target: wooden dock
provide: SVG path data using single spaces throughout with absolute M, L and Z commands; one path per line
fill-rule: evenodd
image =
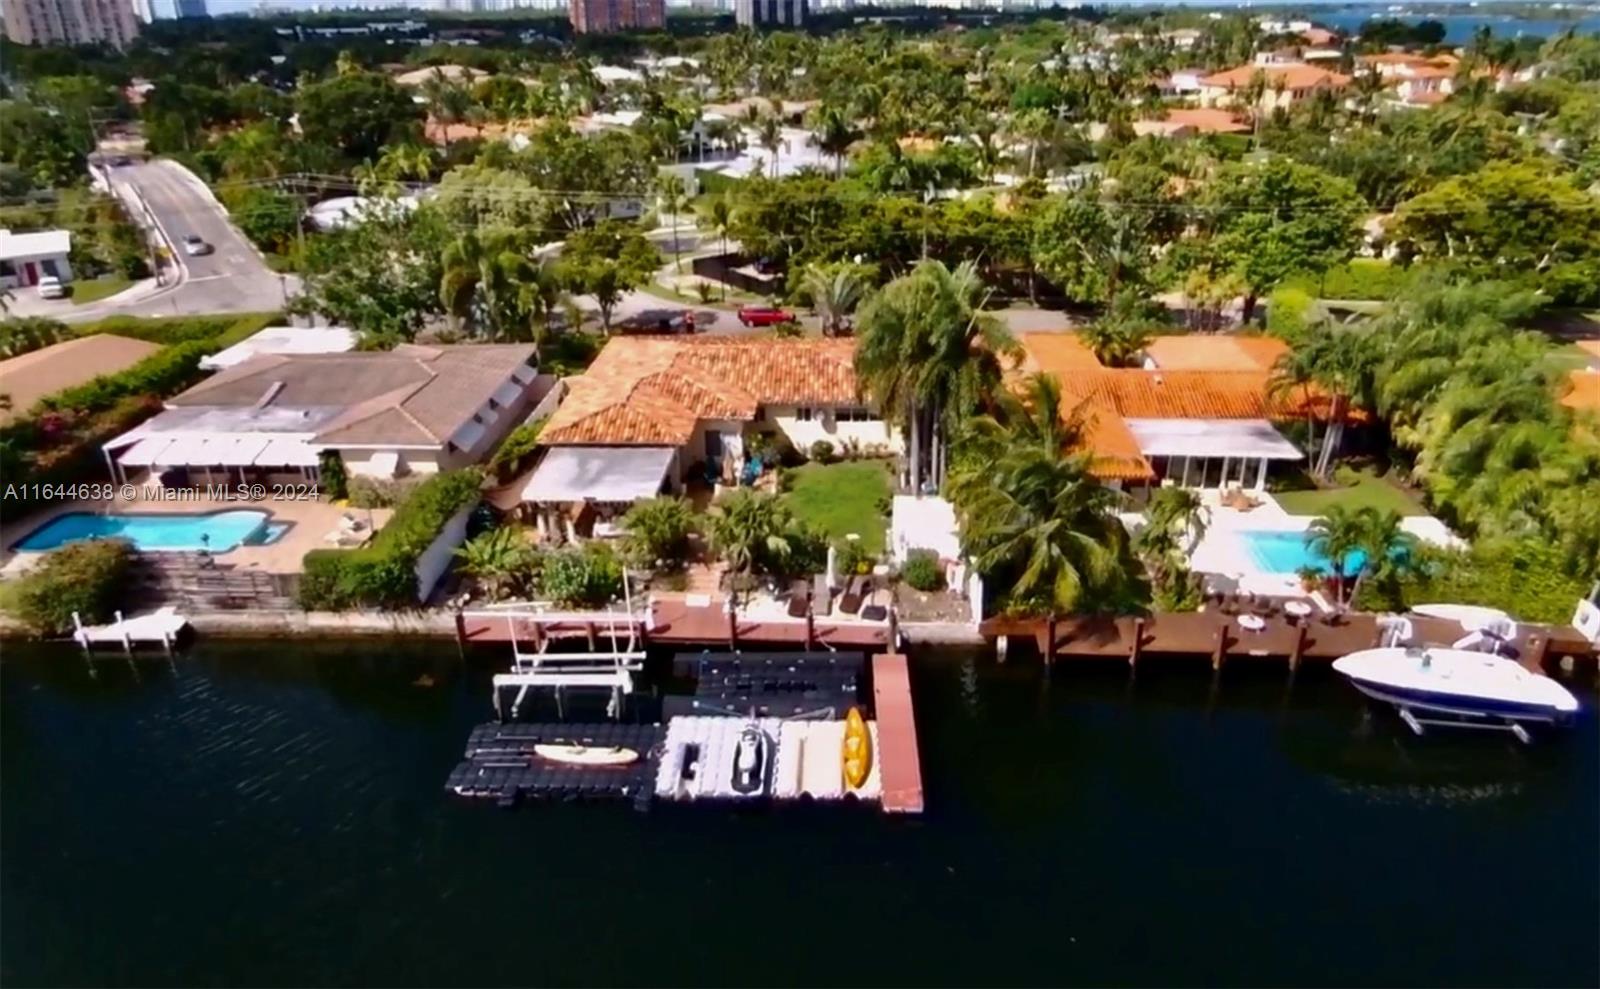
M 874 705 L 877 724 L 877 762 L 880 775 L 882 808 L 886 813 L 919 814 L 924 811 L 924 798 L 907 661 L 903 654 L 886 653 L 873 658 Z
M 887 647 L 891 641 L 891 624 L 865 621 L 832 621 L 804 618 L 754 620 L 744 616 L 729 618 L 723 599 L 713 598 L 707 603 L 691 603 L 685 595 L 655 598 L 648 613 L 639 612 L 631 625 L 648 645 L 695 646 L 726 643 L 736 649 L 745 646 L 794 646 L 804 648 L 867 649 Z M 537 633 L 532 622 L 522 622 L 514 612 L 501 615 L 466 614 L 458 621 L 458 634 L 464 643 L 510 643 L 513 638 L 530 643 L 538 636 L 587 638 L 592 642 L 606 641 L 616 619 L 605 613 L 541 619 Z
M 995 618 L 984 621 L 980 629 L 987 638 L 1018 637 L 1033 641 L 1048 663 L 1076 659 L 1121 659 L 1136 667 L 1144 658 L 1208 656 L 1214 669 L 1234 660 L 1266 660 L 1286 662 L 1291 670 L 1303 663 L 1328 663 L 1352 652 L 1378 645 L 1381 632 L 1379 616 L 1365 613 L 1292 619 L 1280 615 L 1261 618 L 1264 627 L 1254 631 L 1240 626 L 1242 615 L 1211 611 L 1188 613 L 1163 613 L 1140 617 L 1073 617 L 1056 620 Z M 1569 657 L 1578 662 L 1594 662 L 1596 649 L 1574 629 L 1557 626 L 1520 625 L 1516 646 L 1526 667 L 1539 672 Z M 1449 643 L 1466 634 L 1458 621 L 1407 615 L 1418 637 L 1425 641 Z

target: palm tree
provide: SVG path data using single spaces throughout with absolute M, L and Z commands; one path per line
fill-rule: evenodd
M 695 527 L 695 517 L 689 504 L 683 498 L 659 497 L 636 502 L 622 518 L 621 525 L 627 536 L 628 547 L 632 556 L 645 565 L 681 564 L 688 546 L 688 540 Z
M 1092 351 L 1099 362 L 1108 367 L 1135 367 L 1140 365 L 1144 349 L 1148 346 L 1154 335 L 1150 327 L 1135 320 L 1121 319 L 1108 317 L 1086 325 L 1077 331 L 1079 337 Z
M 451 142 L 449 127 L 467 120 L 473 106 L 473 99 L 469 90 L 446 77 L 440 69 L 435 68 L 434 72 L 423 82 L 422 93 L 434 118 L 444 126 L 445 146 L 448 152 Z
M 813 132 L 811 143 L 827 154 L 833 156 L 835 164 L 834 174 L 837 178 L 842 172 L 843 159 L 850 147 L 860 135 L 854 128 L 848 115 L 837 106 L 825 104 L 815 114 L 812 122 Z
M 1017 355 L 1019 347 L 1001 322 L 982 309 L 987 294 L 972 262 L 965 262 L 952 271 L 939 261 L 921 261 L 911 273 L 894 280 L 864 305 L 858 321 L 860 339 L 854 359 L 858 378 L 887 421 L 899 422 L 910 443 L 905 481 L 912 491 L 922 492 L 925 480 L 936 486 L 944 481 L 949 455 L 943 440 L 971 414 L 992 403 L 1001 381 L 1001 357 Z
M 778 150 L 788 145 L 783 135 L 782 122 L 778 117 L 767 115 L 759 118 L 755 125 L 758 145 L 769 152 L 769 169 L 771 177 L 776 178 L 778 174 Z
M 776 495 L 741 487 L 717 503 L 709 521 L 711 548 L 736 575 L 749 576 L 759 567 L 785 561 L 797 548 L 794 520 Z
M 1342 440 L 1344 427 L 1353 407 L 1372 408 L 1377 368 L 1381 353 L 1371 331 L 1365 327 L 1320 323 L 1312 326 L 1304 339 L 1279 359 L 1273 373 L 1273 390 L 1280 392 L 1297 387 L 1309 398 L 1313 386 L 1329 395 L 1327 411 L 1328 426 L 1313 469 L 1314 477 L 1328 478 Z
M 675 173 L 666 172 L 660 175 L 656 182 L 658 200 L 661 210 L 671 217 L 672 238 L 674 262 L 674 271 L 680 270 L 680 245 L 677 228 L 678 214 L 687 203 L 687 192 L 683 178 Z
M 493 601 L 525 590 L 537 562 L 537 553 L 514 527 L 501 527 L 484 532 L 462 544 L 455 552 L 461 571 L 474 578 L 485 595 Z
M 1037 375 L 1029 380 L 1025 396 L 1002 398 L 999 418 L 981 415 L 970 425 L 970 443 L 949 479 L 948 492 L 960 520 L 963 551 L 992 586 L 1007 588 L 1010 609 L 1056 617 L 1068 614 L 1126 610 L 1142 597 L 1128 535 L 1115 513 L 1119 495 L 1089 473 L 1087 456 L 1069 452 L 1075 444 L 1076 424 L 1063 416 L 1058 385 L 1049 376 Z
M 461 319 L 476 310 L 481 317 L 491 339 L 498 339 L 526 314 L 521 309 L 522 297 L 517 287 L 529 262 L 518 249 L 515 236 L 508 231 L 492 231 L 482 236 L 476 231 L 468 231 L 447 246 L 441 258 L 440 300 L 454 327 L 459 327 Z
M 863 295 L 864 285 L 855 267 L 845 262 L 826 266 L 813 264 L 805 270 L 801 284 L 801 293 L 810 299 L 822 322 L 822 331 L 825 336 L 841 335 L 847 332 L 849 319 Z
M 1417 550 L 1417 538 L 1403 529 L 1400 514 L 1391 510 L 1381 510 L 1373 506 L 1363 506 L 1354 509 L 1337 504 L 1330 507 L 1326 515 L 1315 519 L 1308 530 L 1308 545 L 1328 560 L 1333 570 L 1336 592 L 1341 606 L 1348 607 L 1356 601 L 1364 581 L 1375 576 L 1398 574 L 1410 566 Z

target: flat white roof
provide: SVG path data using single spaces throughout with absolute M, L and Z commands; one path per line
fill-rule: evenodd
M 0 261 L 36 257 L 64 256 L 70 253 L 71 233 L 66 230 L 52 230 L 15 234 L 7 230 L 0 230 Z
M 356 348 L 357 336 L 354 331 L 343 327 L 311 327 L 273 326 L 265 328 L 241 342 L 202 359 L 199 364 L 204 369 L 215 370 L 234 366 L 260 354 L 321 354 L 350 352 Z
M 529 502 L 627 502 L 655 496 L 660 490 L 676 450 L 671 447 L 605 447 L 561 446 L 549 449 L 522 492 L 522 500 Z
M 1305 456 L 1266 419 L 1130 419 L 1124 420 L 1145 456 L 1233 457 L 1284 460 L 1300 460 Z

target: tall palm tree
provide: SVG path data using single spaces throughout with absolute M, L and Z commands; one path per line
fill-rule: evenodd
M 687 191 L 683 178 L 675 173 L 665 172 L 658 177 L 656 184 L 658 201 L 662 211 L 671 217 L 674 264 L 674 271 L 680 270 L 680 245 L 677 226 L 678 215 L 687 202 Z
M 825 104 L 816 111 L 812 121 L 813 133 L 810 143 L 834 158 L 834 174 L 837 178 L 842 172 L 843 160 L 850 147 L 860 135 L 854 128 L 848 115 L 839 107 L 829 104 Z
M 963 549 L 992 586 L 1005 588 L 1010 610 L 1059 617 L 1068 614 L 1127 610 L 1142 598 L 1128 534 L 1115 513 L 1119 495 L 1090 474 L 1087 456 L 1070 453 L 1075 426 L 1063 418 L 1058 387 L 1052 378 L 1040 374 L 1029 380 L 1026 396 L 1003 398 L 1000 417 L 980 416 L 971 425 L 972 447 L 961 459 L 949 478 L 948 493 L 960 519 Z
M 1273 389 L 1280 393 L 1296 388 L 1309 397 L 1315 387 L 1329 395 L 1327 414 L 1328 426 L 1313 468 L 1314 477 L 1325 478 L 1331 474 L 1333 461 L 1342 441 L 1345 423 L 1354 407 L 1373 408 L 1375 380 L 1381 353 L 1374 335 L 1366 327 L 1319 323 L 1312 326 L 1310 332 L 1276 363 L 1273 376 Z
M 822 331 L 825 336 L 842 335 L 846 330 L 849 318 L 864 294 L 864 285 L 854 266 L 845 263 L 830 265 L 811 265 L 805 270 L 801 284 L 801 292 L 810 299 L 822 322 Z
M 784 138 L 781 118 L 768 115 L 760 117 L 756 124 L 757 144 L 769 153 L 769 170 L 771 178 L 776 178 L 778 174 L 778 151 L 788 145 Z
M 909 442 L 906 482 L 913 491 L 922 492 L 925 480 L 936 486 L 944 481 L 948 460 L 946 438 L 971 414 L 991 404 L 999 389 L 1003 357 L 1017 355 L 1019 348 L 1004 324 L 982 308 L 988 296 L 973 262 L 965 262 L 952 270 L 939 261 L 924 260 L 910 274 L 897 278 L 863 305 L 858 322 L 860 338 L 855 357 L 858 378 L 886 419 L 900 423 Z
M 453 326 L 459 327 L 464 318 L 474 314 L 480 316 L 491 340 L 509 336 L 523 315 L 521 294 L 518 288 L 527 259 L 520 250 L 514 235 L 507 231 L 491 231 L 486 234 L 468 231 L 446 246 L 441 258 L 440 300 Z

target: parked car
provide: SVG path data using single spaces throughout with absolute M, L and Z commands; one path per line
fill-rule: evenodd
M 737 317 L 741 324 L 747 327 L 763 327 L 793 322 L 797 319 L 793 313 L 777 307 L 755 306 L 745 306 L 738 309 Z
M 190 256 L 196 256 L 207 255 L 213 252 L 214 248 L 200 236 L 193 234 L 183 236 L 182 241 L 184 253 Z
M 37 283 L 37 290 L 40 297 L 44 299 L 60 299 L 66 297 L 66 288 L 57 276 L 46 275 L 40 277 Z

